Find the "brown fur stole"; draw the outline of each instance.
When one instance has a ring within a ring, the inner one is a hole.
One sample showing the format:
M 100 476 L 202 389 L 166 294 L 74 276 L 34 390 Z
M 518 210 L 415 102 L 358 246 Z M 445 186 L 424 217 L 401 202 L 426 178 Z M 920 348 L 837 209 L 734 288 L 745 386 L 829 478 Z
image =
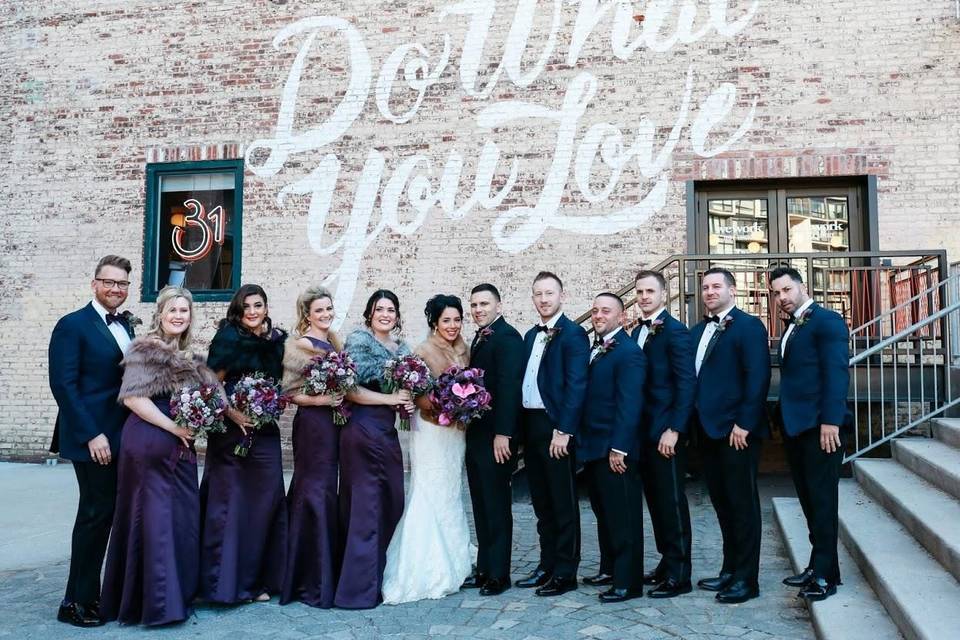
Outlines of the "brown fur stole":
M 177 349 L 175 344 L 165 342 L 153 336 L 145 336 L 134 340 L 129 347 L 123 360 L 124 373 L 118 401 L 130 397 L 154 397 L 170 395 L 184 387 L 200 384 L 219 384 L 217 377 L 203 362 L 203 358 Z

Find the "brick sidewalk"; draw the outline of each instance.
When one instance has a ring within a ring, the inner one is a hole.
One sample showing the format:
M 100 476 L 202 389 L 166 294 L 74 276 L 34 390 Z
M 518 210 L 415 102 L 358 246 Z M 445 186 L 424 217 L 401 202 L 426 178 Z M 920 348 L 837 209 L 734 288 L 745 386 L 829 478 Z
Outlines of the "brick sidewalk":
M 763 479 L 764 534 L 761 563 L 761 597 L 739 606 L 717 605 L 711 593 L 699 591 L 670 600 L 639 599 L 617 604 L 600 604 L 595 597 L 599 589 L 586 587 L 557 598 L 537 598 L 531 590 L 511 589 L 498 597 L 482 598 L 470 590 L 441 599 L 361 611 L 319 610 L 298 604 L 281 607 L 275 602 L 229 607 L 198 606 L 195 616 L 183 624 L 153 631 L 109 624 L 94 631 L 73 628 L 56 622 L 55 612 L 66 580 L 67 563 L 59 561 L 34 568 L 0 571 L 0 635 L 15 638 L 129 638 L 155 634 L 165 638 L 244 639 L 329 638 L 339 640 L 387 638 L 407 639 L 449 636 L 456 637 L 562 640 L 566 639 L 677 638 L 811 639 L 814 635 L 805 606 L 779 581 L 788 571 L 788 564 L 770 509 L 770 496 L 791 494 L 789 483 L 780 478 Z M 688 487 L 694 531 L 694 580 L 714 573 L 719 567 L 720 534 L 704 488 L 698 483 Z M 532 508 L 524 501 L 515 502 L 514 579 L 535 567 L 538 555 Z M 598 560 L 595 520 L 586 500 L 581 503 L 583 534 L 583 558 L 580 575 L 595 572 Z M 645 527 L 647 568 L 654 566 L 655 550 L 648 520 Z

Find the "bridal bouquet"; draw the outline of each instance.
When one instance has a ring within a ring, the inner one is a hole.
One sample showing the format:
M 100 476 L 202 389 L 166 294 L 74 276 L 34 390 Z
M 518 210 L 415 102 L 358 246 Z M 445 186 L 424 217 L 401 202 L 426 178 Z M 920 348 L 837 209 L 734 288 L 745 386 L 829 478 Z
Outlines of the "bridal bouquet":
M 218 386 L 207 384 L 200 385 L 183 387 L 180 391 L 173 394 L 170 400 L 170 408 L 171 416 L 176 425 L 183 428 L 189 429 L 196 438 L 204 438 L 210 433 L 222 433 L 227 430 L 223 418 L 226 408 L 226 404 Z
M 355 363 L 346 351 L 331 351 L 323 355 L 319 355 L 312 358 L 310 362 L 301 372 L 305 380 L 301 388 L 301 392 L 307 395 L 343 395 L 357 387 L 357 372 Z M 333 420 L 335 424 L 340 426 L 345 425 L 350 413 L 349 408 L 345 403 L 333 407 Z
M 407 390 L 415 398 L 428 392 L 433 387 L 429 369 L 426 364 L 420 357 L 411 354 L 386 361 L 384 369 L 384 389 L 386 393 L 393 393 L 399 390 Z M 409 429 L 410 414 L 403 406 L 398 411 L 400 418 L 400 429 L 405 430 Z
M 484 370 L 477 368 L 461 368 L 451 365 L 437 380 L 428 397 L 432 404 L 438 408 L 438 422 L 442 425 L 447 426 L 459 423 L 466 425 L 491 409 L 491 396 L 483 384 Z
M 266 425 L 278 422 L 287 404 L 287 398 L 281 392 L 274 380 L 258 372 L 252 375 L 245 376 L 237 382 L 230 396 L 231 405 L 251 420 L 253 424 L 253 430 L 258 430 Z M 234 450 L 235 455 L 242 457 L 247 456 L 253 443 L 253 432 L 247 433 L 241 443 L 237 444 Z

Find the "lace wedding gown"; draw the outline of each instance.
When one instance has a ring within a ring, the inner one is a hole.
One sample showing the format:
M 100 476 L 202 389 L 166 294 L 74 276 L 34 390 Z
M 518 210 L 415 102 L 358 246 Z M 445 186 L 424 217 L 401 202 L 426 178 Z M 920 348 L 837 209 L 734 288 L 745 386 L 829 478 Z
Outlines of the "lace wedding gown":
M 465 433 L 462 429 L 439 426 L 421 418 L 419 411 L 413 416 L 409 450 L 411 470 L 411 480 L 405 510 L 387 550 L 382 592 L 384 604 L 397 604 L 425 599 L 436 599 L 456 592 L 471 572 L 477 549 L 471 544 L 462 491 L 465 445 Z

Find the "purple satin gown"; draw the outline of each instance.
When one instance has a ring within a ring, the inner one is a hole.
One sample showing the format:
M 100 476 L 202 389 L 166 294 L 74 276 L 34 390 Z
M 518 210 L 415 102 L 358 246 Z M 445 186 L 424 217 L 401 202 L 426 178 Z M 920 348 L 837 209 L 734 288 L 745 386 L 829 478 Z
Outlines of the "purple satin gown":
M 290 526 L 287 560 L 280 600 L 281 605 L 298 600 L 313 607 L 328 608 L 333 606 L 339 566 L 336 550 L 338 535 L 338 501 L 339 427 L 333 423 L 331 407 L 299 407 L 293 422 L 292 436 L 294 456 L 294 471 L 287 499 Z M 315 348 L 329 351 L 334 348 L 329 343 L 307 336 Z
M 340 432 L 340 518 L 342 537 L 342 564 L 334 601 L 335 606 L 348 609 L 373 608 L 381 602 L 381 589 L 388 545 L 403 512 L 404 502 L 402 456 L 395 424 L 396 414 L 391 407 L 353 405 L 352 416 Z
M 122 624 L 161 625 L 185 620 L 191 613 L 191 603 L 197 591 L 199 558 L 199 526 L 200 514 L 196 454 L 172 434 L 131 413 L 124 425 L 118 460 L 118 491 L 112 532 L 107 555 L 101 600 L 101 612 L 105 620 L 117 620 Z M 169 400 L 154 399 L 155 404 L 169 417 Z

